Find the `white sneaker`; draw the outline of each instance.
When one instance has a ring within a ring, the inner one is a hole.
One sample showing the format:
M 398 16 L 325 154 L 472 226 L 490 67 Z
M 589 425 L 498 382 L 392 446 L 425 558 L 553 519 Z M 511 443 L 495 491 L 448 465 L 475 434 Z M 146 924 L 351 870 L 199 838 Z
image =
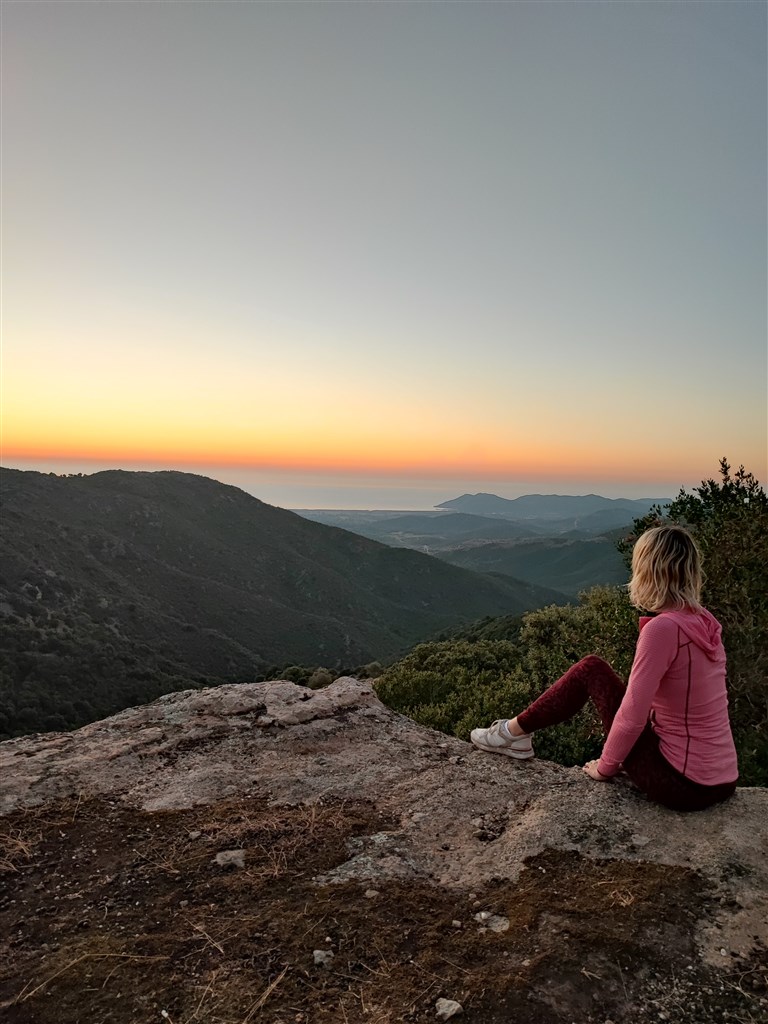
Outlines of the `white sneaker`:
M 479 749 L 488 752 L 502 754 L 517 759 L 527 759 L 535 757 L 530 734 L 517 737 L 509 737 L 506 732 L 501 730 L 501 725 L 505 720 L 496 720 L 489 728 L 479 728 L 472 731 L 470 737 L 472 744 Z

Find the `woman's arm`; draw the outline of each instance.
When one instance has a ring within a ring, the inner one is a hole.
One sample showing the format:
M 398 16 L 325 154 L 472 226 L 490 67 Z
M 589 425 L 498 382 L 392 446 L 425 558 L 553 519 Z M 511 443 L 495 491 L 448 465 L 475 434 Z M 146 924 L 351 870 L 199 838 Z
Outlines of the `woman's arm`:
M 602 777 L 609 777 L 615 775 L 647 723 L 652 703 L 663 678 L 677 655 L 678 649 L 678 625 L 670 619 L 661 615 L 646 624 L 639 636 L 632 668 L 626 692 L 612 725 L 601 755 L 596 767 Z

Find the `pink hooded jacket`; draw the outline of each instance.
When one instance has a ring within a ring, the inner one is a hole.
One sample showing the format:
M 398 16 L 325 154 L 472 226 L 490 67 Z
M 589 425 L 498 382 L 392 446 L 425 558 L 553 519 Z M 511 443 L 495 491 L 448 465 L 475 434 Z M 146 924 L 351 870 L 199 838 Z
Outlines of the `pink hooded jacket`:
M 626 693 L 609 732 L 598 766 L 600 773 L 607 776 L 615 774 L 649 720 L 659 739 L 660 751 L 668 762 L 690 780 L 706 785 L 734 782 L 738 776 L 737 758 L 729 723 L 726 684 L 726 660 L 721 638 L 721 625 L 707 610 L 683 609 L 640 619 L 640 633 Z

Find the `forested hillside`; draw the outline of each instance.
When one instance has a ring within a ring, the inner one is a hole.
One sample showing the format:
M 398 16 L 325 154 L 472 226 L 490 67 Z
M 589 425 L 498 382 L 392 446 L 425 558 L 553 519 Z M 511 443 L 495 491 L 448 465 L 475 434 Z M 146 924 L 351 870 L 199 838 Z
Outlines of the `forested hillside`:
M 613 538 L 608 535 L 585 539 L 558 538 L 536 539 L 509 543 L 487 543 L 438 552 L 439 556 L 452 564 L 482 572 L 502 573 L 542 585 L 550 586 L 574 597 L 581 591 L 600 584 L 613 585 L 628 582 L 629 573 Z
M 390 659 L 438 631 L 488 614 L 519 613 L 563 596 L 506 578 L 483 576 L 453 567 L 415 551 L 393 549 L 338 529 L 323 526 L 263 503 L 236 488 L 190 474 L 109 472 L 69 477 L 5 470 L 0 474 L 2 559 L 0 582 L 0 735 L 77 725 L 180 687 L 220 681 L 248 681 L 267 673 L 272 665 L 290 662 L 350 667 L 376 659 Z

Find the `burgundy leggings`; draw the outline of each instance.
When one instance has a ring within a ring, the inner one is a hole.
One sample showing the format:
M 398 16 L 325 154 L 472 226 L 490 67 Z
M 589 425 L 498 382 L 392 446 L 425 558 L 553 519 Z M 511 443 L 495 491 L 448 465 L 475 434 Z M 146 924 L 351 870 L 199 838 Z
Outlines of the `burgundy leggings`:
M 528 733 L 569 720 L 591 699 L 597 710 L 607 736 L 624 695 L 625 684 L 604 659 L 591 655 L 579 661 L 516 718 L 520 728 Z M 672 766 L 661 753 L 657 736 L 648 723 L 624 761 L 623 766 L 631 781 L 653 801 L 678 811 L 697 811 L 727 799 L 735 790 L 737 784 L 703 785 L 689 780 Z

